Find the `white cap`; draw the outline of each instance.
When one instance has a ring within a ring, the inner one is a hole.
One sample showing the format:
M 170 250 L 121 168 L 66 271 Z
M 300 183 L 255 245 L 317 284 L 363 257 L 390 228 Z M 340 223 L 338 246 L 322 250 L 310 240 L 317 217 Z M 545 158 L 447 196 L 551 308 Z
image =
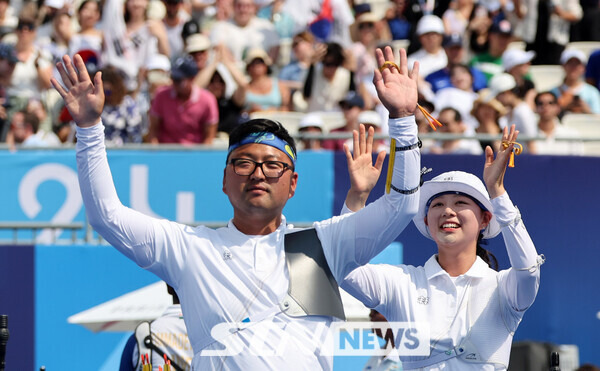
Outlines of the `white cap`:
M 171 71 L 171 63 L 168 57 L 162 54 L 155 53 L 151 55 L 147 60 L 145 64 L 145 68 L 149 71 L 154 70 Z
M 488 86 L 492 92 L 492 96 L 495 97 L 499 94 L 503 92 L 511 90 L 517 86 L 516 82 L 513 76 L 507 73 L 502 73 L 493 76 L 489 82 Z
M 57 9 L 61 9 L 64 7 L 65 3 L 65 1 L 63 0 L 45 0 L 44 3 L 46 6 Z
M 185 40 L 186 44 L 185 52 L 190 53 L 202 51 L 209 49 L 211 45 L 210 39 L 206 36 L 202 34 L 192 34 Z
M 445 31 L 444 26 L 442 19 L 434 15 L 424 15 L 419 21 L 417 25 L 416 31 L 417 37 L 427 33 L 433 32 L 438 33 L 443 35 Z
M 565 49 L 562 53 L 560 59 L 560 63 L 562 64 L 566 64 L 570 59 L 575 58 L 579 60 L 582 64 L 586 65 L 588 60 L 586 54 L 582 51 L 578 49 Z
M 300 122 L 298 128 L 299 130 L 304 128 L 311 127 L 317 127 L 322 129 L 324 125 L 323 119 L 322 118 L 319 114 L 315 113 L 310 113 L 306 115 L 305 115 Z
M 420 232 L 427 238 L 433 239 L 425 222 L 425 218 L 427 214 L 428 206 L 429 201 L 435 196 L 441 193 L 448 192 L 459 192 L 468 195 L 477 201 L 483 208 L 492 213 L 492 218 L 489 224 L 483 232 L 483 239 L 495 237 L 500 231 L 500 226 L 494 215 L 494 211 L 487 191 L 483 183 L 479 178 L 472 174 L 460 171 L 452 171 L 438 175 L 431 180 L 423 183 L 420 191 L 419 208 L 417 213 L 413 220 L 414 223 Z
M 271 66 L 272 65 L 272 61 L 271 59 L 265 50 L 261 48 L 253 48 L 249 50 L 248 51 L 244 60 L 246 64 L 250 63 L 251 62 L 255 59 L 259 58 L 263 60 L 267 66 Z
M 381 115 L 375 111 L 369 110 L 365 111 L 363 111 L 359 113 L 357 120 L 359 124 L 369 124 L 374 125 L 378 127 L 382 127 L 382 122 Z
M 531 60 L 535 57 L 536 53 L 533 51 L 525 51 L 518 49 L 507 49 L 502 56 L 502 66 L 504 70 L 508 72 L 515 66 L 531 62 Z

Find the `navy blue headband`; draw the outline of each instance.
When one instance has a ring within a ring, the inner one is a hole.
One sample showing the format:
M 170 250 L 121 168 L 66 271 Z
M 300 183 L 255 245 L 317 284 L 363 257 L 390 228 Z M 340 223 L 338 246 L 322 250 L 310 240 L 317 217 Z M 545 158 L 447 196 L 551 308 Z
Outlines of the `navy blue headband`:
M 296 159 L 296 155 L 293 150 L 291 146 L 284 140 L 278 137 L 274 133 L 262 132 L 257 133 L 252 133 L 247 136 L 241 140 L 237 143 L 233 144 L 229 147 L 227 157 L 237 148 L 244 145 L 253 143 L 262 144 L 268 145 L 278 149 L 286 154 L 291 160 L 293 165 L 295 165 Z

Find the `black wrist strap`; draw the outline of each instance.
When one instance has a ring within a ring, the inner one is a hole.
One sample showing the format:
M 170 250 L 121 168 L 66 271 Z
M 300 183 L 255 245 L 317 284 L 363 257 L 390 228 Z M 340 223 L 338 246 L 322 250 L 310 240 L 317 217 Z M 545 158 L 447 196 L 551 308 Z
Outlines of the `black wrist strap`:
M 419 139 L 417 143 L 408 146 L 402 147 L 395 147 L 395 150 L 396 152 L 403 151 L 411 150 L 416 148 L 420 148 L 422 147 L 422 143 L 420 139 Z
M 390 184 L 390 188 L 395 191 L 399 193 L 408 195 L 417 192 L 419 188 L 419 186 L 409 190 L 402 190 L 396 187 L 392 184 Z

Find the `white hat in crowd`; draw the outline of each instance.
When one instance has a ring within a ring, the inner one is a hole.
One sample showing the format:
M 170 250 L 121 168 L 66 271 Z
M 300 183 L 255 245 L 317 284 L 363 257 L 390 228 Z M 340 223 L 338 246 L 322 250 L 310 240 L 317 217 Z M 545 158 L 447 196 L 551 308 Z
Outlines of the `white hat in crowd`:
M 262 59 L 264 63 L 268 66 L 272 66 L 272 61 L 271 59 L 265 50 L 261 48 L 251 48 L 247 53 L 244 59 L 245 63 L 247 64 L 251 62 L 255 59 Z
M 298 129 L 299 130 L 310 127 L 314 127 L 318 128 L 323 129 L 324 123 L 322 117 L 317 113 L 309 113 L 303 117 L 299 124 Z
M 526 51 L 518 49 L 507 49 L 502 56 L 502 66 L 505 71 L 510 71 L 513 67 L 531 62 L 536 55 L 535 51 Z
M 149 71 L 156 70 L 160 70 L 169 72 L 171 69 L 171 63 L 168 57 L 162 54 L 155 53 L 151 55 L 147 60 L 144 67 Z
M 443 35 L 445 32 L 444 25 L 442 19 L 434 15 L 424 15 L 419 21 L 417 25 L 416 32 L 417 36 L 420 36 L 424 34 L 433 32 L 438 33 Z
M 484 239 L 495 237 L 500 231 L 500 226 L 494 215 L 493 208 L 487 191 L 483 183 L 479 178 L 472 174 L 460 171 L 452 171 L 438 175 L 431 180 L 423 183 L 420 192 L 419 209 L 413 221 L 420 232 L 427 238 L 433 239 L 425 222 L 425 218 L 428 210 L 430 201 L 437 195 L 448 192 L 456 192 L 464 194 L 472 198 L 484 209 L 492 213 L 492 218 L 486 229 L 482 231 Z
M 501 73 L 493 76 L 490 80 L 488 86 L 492 93 L 492 96 L 495 97 L 501 93 L 514 89 L 517 85 L 515 80 L 513 76 L 507 73 Z
M 370 110 L 366 110 L 368 111 L 363 111 L 359 113 L 357 120 L 359 124 L 367 124 L 374 125 L 378 127 L 382 127 L 382 121 L 381 116 L 378 112 Z
M 211 47 L 211 43 L 209 38 L 202 34 L 197 33 L 191 35 L 185 40 L 186 44 L 185 53 L 192 53 L 207 50 Z
M 570 59 L 575 58 L 579 60 L 582 64 L 586 65 L 588 59 L 586 55 L 583 51 L 576 49 L 565 49 L 562 53 L 560 59 L 560 63 L 562 64 L 566 64 Z

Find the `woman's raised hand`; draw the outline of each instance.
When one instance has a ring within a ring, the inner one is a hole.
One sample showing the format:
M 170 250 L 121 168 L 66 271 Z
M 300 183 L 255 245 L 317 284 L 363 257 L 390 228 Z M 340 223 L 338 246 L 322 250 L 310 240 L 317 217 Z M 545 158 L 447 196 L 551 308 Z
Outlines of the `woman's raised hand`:
M 515 143 L 518 137 L 519 131 L 515 129 L 515 125 L 511 125 L 510 131 L 506 126 L 503 131 L 502 142 L 495 159 L 493 151 L 491 147 L 487 145 L 485 152 L 485 161 L 483 175 L 484 182 L 491 198 L 497 197 L 501 195 L 505 192 L 504 183 L 504 177 L 509 159 L 514 149 Z

